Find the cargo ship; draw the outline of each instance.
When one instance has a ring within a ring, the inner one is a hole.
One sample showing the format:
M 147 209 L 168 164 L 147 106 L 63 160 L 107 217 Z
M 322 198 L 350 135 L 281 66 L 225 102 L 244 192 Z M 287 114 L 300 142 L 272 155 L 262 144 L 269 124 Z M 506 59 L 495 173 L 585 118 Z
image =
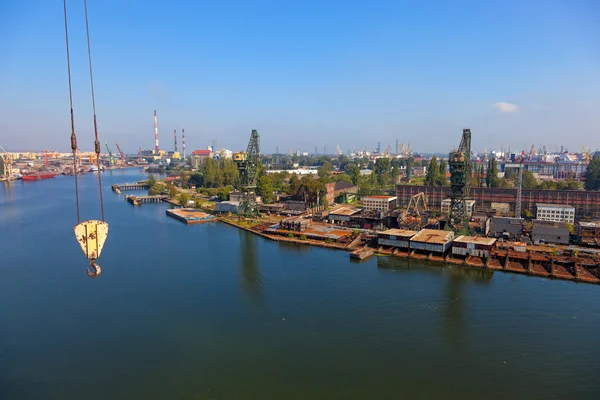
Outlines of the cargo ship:
M 30 174 L 24 175 L 22 177 L 23 182 L 24 181 L 38 180 L 54 178 L 56 175 L 53 173 L 38 173 L 34 174 Z

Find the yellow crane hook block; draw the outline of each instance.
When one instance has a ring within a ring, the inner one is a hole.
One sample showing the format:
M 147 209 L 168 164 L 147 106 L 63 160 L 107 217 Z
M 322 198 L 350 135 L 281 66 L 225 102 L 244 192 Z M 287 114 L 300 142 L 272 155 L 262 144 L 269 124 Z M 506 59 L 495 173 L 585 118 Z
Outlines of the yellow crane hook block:
M 108 224 L 105 222 L 97 220 L 88 220 L 75 225 L 74 230 L 76 238 L 80 245 L 86 257 L 92 266 L 96 270 L 96 274 L 90 275 L 90 271 L 88 269 L 88 275 L 95 278 L 100 272 L 100 268 L 96 264 L 96 260 L 100 255 L 108 234 Z

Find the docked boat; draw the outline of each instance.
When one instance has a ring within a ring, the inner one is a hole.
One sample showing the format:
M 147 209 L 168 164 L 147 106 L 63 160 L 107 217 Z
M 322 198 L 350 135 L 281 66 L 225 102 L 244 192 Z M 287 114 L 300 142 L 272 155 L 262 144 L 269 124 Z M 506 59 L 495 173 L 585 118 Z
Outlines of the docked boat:
M 54 178 L 57 175 L 53 173 L 36 173 L 34 174 L 27 174 L 22 176 L 22 180 L 25 181 L 41 180 Z

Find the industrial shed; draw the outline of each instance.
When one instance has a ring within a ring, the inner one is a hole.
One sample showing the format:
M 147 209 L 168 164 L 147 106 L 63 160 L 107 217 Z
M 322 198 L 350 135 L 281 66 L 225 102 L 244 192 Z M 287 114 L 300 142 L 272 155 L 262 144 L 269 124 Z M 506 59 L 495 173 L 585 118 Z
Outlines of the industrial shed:
M 385 231 L 377 233 L 378 240 L 378 244 L 380 245 L 397 247 L 407 249 L 410 247 L 410 239 L 418 232 L 416 231 L 400 229 L 390 229 Z
M 328 219 L 334 223 L 346 223 L 350 222 L 352 216 L 360 212 L 362 210 L 358 208 L 343 207 L 329 212 Z
M 489 258 L 493 247 L 495 246 L 496 240 L 495 238 L 489 238 L 478 236 L 466 236 L 462 235 L 453 240 L 452 249 L 452 255 L 473 256 L 484 258 Z
M 418 250 L 445 254 L 450 248 L 455 235 L 453 231 L 449 231 L 430 229 L 423 229 L 410 239 L 410 248 L 413 250 Z
M 497 237 L 504 235 L 505 236 L 511 236 L 520 235 L 523 233 L 524 219 L 522 218 L 498 217 L 493 217 L 492 222 L 491 230 L 491 234 Z
M 535 220 L 532 229 L 532 239 L 535 244 L 551 243 L 560 244 L 569 244 L 570 232 L 565 223 L 550 223 L 536 222 Z
M 230 212 L 233 213 L 237 213 L 238 211 L 239 206 L 239 202 L 235 201 L 223 201 L 216 204 L 216 206 L 215 211 L 221 213 L 226 213 Z

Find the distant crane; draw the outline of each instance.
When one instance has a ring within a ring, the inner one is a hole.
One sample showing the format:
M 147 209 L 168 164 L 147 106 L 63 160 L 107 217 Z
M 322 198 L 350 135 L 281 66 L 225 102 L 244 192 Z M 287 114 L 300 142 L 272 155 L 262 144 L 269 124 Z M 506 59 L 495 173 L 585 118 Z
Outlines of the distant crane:
M 105 146 L 109 154 L 110 165 L 114 165 L 114 160 L 112 152 L 109 147 L 107 142 L 105 142 Z
M 242 195 L 238 210 L 238 214 L 250 217 L 255 216 L 259 214 L 256 202 L 256 196 L 255 192 L 257 181 L 258 168 L 260 164 L 260 139 L 257 130 L 252 130 L 250 138 L 246 152 L 235 153 L 233 156 L 238 168 L 240 181 L 240 187 Z
M 0 161 L 2 161 L 1 169 L 0 171 L 5 178 L 9 180 L 12 180 L 13 175 L 12 170 L 12 155 L 5 150 L 1 145 L 0 147 L 0 151 L 1 149 L 3 153 L 0 154 Z
M 119 143 L 115 143 L 116 146 L 121 158 L 124 164 L 125 162 L 126 164 L 126 157 L 124 152 L 123 152 L 118 144 Z
M 141 164 L 142 162 L 142 147 L 141 145 L 138 153 L 138 164 Z

